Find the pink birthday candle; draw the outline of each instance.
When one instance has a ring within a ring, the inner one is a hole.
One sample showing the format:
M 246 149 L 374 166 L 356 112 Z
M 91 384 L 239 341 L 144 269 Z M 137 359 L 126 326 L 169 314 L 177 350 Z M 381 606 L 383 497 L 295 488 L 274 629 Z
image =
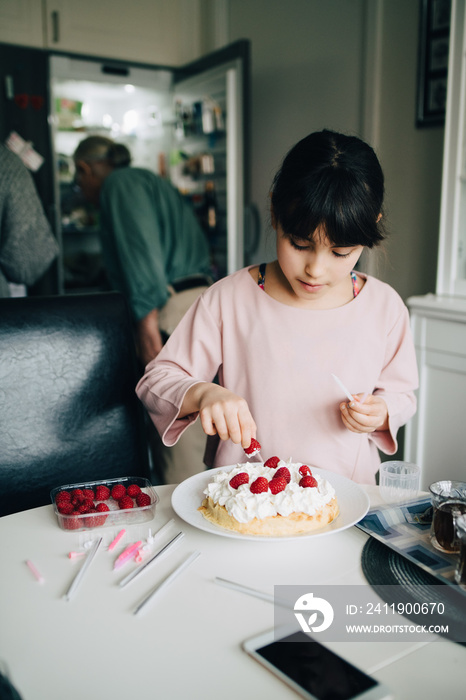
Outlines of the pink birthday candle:
M 142 544 L 142 540 L 128 546 L 119 556 L 116 560 L 114 564 L 114 570 L 121 568 L 128 560 L 135 556 L 139 548 Z
M 108 547 L 108 551 L 112 551 L 114 549 L 125 533 L 127 531 L 123 528 L 117 535 Z
M 84 556 L 85 552 L 82 552 L 70 551 L 68 555 L 69 558 L 72 559 Z
M 33 575 L 39 583 L 43 583 L 44 579 L 36 567 L 30 560 L 26 560 L 26 564 L 30 570 Z
M 143 547 L 138 550 L 135 554 L 135 560 L 137 563 L 141 563 L 149 549 L 148 545 L 144 545 Z

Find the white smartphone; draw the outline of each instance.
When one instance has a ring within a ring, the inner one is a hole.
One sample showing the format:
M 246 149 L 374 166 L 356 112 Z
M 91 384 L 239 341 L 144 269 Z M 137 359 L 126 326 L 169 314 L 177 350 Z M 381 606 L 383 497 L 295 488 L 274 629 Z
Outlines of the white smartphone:
M 307 635 L 300 631 L 278 638 L 273 629 L 243 643 L 243 648 L 246 652 L 307 700 L 391 700 L 392 696 L 389 689 L 351 664 L 322 644 L 311 639 Z

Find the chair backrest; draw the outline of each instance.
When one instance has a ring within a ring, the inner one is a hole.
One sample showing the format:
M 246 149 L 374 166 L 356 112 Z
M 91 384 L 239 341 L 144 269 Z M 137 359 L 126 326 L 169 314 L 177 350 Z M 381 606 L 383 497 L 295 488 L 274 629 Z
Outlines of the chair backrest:
M 150 477 L 142 407 L 135 393 L 138 371 L 130 315 L 125 300 L 118 292 L 64 296 L 0 299 L 0 516 L 50 503 L 50 489 L 60 485 L 134 475 Z

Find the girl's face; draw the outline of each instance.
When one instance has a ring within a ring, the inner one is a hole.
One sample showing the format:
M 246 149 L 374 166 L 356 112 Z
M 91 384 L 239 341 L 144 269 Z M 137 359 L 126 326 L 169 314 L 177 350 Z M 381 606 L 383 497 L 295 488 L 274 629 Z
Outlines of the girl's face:
M 279 223 L 276 228 L 277 236 L 277 255 L 279 267 L 289 286 L 288 291 L 291 302 L 301 306 L 307 306 L 311 308 L 329 308 L 343 304 L 351 299 L 352 285 L 350 274 L 363 250 L 362 244 L 348 247 L 334 246 L 323 232 L 317 231 L 312 239 L 306 240 L 289 237 L 284 235 Z

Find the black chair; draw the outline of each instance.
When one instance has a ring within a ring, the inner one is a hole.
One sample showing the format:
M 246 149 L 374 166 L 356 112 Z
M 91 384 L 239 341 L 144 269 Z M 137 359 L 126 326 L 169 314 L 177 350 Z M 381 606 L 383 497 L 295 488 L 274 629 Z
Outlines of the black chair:
M 142 406 L 134 392 L 139 373 L 135 352 L 130 314 L 125 300 L 119 293 L 110 292 L 98 294 L 82 294 L 66 296 L 0 299 L 0 516 L 50 503 L 50 489 L 60 485 L 134 475 L 149 478 L 149 464 Z

